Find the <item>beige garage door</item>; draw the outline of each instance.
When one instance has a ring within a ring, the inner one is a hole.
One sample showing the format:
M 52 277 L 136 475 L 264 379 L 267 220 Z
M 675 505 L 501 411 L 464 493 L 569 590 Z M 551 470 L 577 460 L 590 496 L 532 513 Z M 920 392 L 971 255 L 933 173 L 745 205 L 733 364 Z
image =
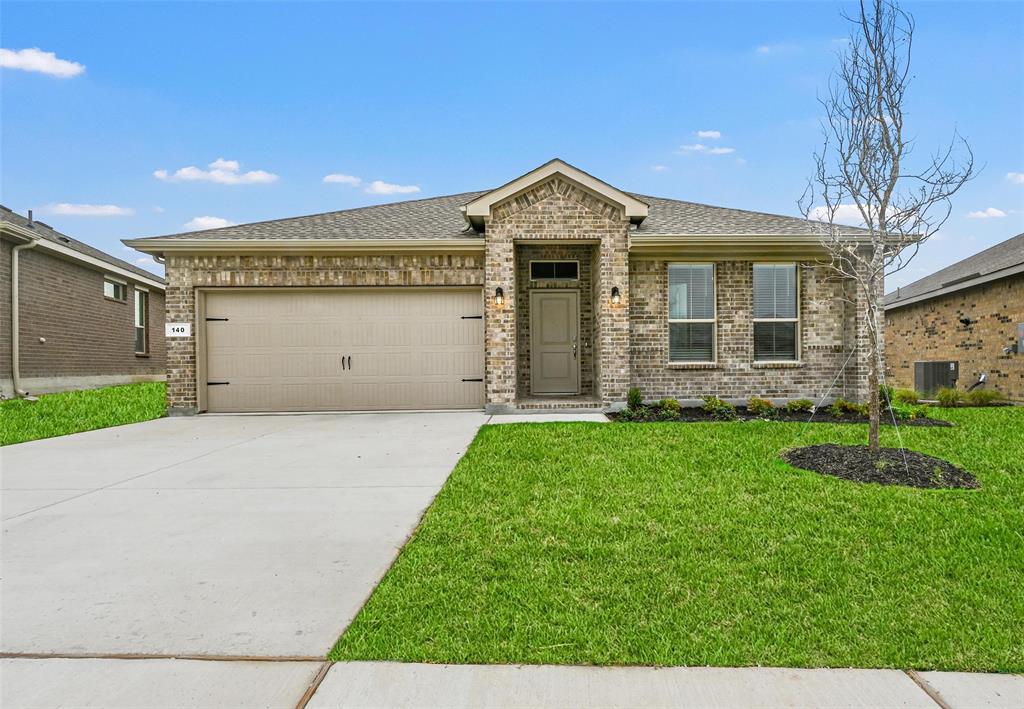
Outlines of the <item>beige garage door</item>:
M 482 294 L 477 290 L 381 289 L 340 289 L 302 290 L 278 289 L 208 291 L 205 297 L 206 409 L 213 412 L 426 409 L 479 408 L 484 404 Z

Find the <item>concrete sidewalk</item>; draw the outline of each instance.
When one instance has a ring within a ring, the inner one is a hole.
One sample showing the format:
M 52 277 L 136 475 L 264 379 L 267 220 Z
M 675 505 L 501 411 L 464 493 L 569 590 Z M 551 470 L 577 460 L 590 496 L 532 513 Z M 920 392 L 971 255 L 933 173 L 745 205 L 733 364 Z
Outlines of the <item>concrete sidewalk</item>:
M 579 667 L 573 666 L 436 665 L 364 662 L 344 663 L 174 659 L 3 659 L 1 705 L 14 709 L 74 707 L 114 709 L 192 707 L 266 707 L 270 709 L 372 707 L 454 707 L 619 709 L 638 707 L 682 707 L 708 709 L 856 708 L 895 707 L 930 709 L 1019 709 L 1024 706 L 1024 676 L 1006 675 L 851 669 Z

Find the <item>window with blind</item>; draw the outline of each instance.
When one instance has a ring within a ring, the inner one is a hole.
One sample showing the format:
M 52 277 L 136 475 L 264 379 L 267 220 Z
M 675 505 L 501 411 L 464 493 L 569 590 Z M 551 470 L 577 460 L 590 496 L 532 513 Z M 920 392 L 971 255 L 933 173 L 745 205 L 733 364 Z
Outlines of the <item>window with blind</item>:
M 146 354 L 148 351 L 148 292 L 140 290 L 135 290 L 135 352 L 138 354 Z
M 669 264 L 668 269 L 669 309 L 669 363 L 710 363 L 715 361 L 715 340 L 716 318 L 714 264 Z
M 783 264 L 753 264 L 754 361 L 797 361 L 799 346 L 798 268 L 795 263 Z

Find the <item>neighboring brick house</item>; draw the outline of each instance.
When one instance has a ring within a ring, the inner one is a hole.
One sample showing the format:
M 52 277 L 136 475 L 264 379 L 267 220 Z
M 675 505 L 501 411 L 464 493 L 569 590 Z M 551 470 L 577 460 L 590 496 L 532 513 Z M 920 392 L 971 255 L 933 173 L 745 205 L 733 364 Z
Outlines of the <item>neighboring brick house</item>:
M 166 366 L 164 343 L 164 279 L 0 206 L 0 345 L 0 397 L 14 397 L 14 324 L 12 277 L 14 249 L 23 245 L 17 252 L 18 287 L 17 332 L 18 388 L 29 395 L 143 381 L 163 381 Z
M 707 393 L 738 401 L 755 394 L 776 399 L 868 396 L 862 301 L 851 284 L 823 266 L 817 224 L 800 219 L 625 193 L 561 161 L 554 160 L 497 189 L 130 241 L 130 246 L 166 259 L 168 327 L 180 326 L 181 336 L 167 338 L 169 412 L 481 408 L 494 412 L 540 408 L 615 408 L 623 405 L 630 387 L 639 387 L 646 398 L 676 397 L 691 403 Z M 864 239 L 863 230 L 849 229 L 850 240 Z
M 986 375 L 985 387 L 999 391 L 1012 400 L 1024 402 L 1024 247 L 1024 234 L 1023 233 L 886 295 L 886 363 L 889 381 L 900 387 L 915 387 L 915 361 L 955 361 L 959 363 L 958 389 L 965 389 L 976 383 L 982 374 Z

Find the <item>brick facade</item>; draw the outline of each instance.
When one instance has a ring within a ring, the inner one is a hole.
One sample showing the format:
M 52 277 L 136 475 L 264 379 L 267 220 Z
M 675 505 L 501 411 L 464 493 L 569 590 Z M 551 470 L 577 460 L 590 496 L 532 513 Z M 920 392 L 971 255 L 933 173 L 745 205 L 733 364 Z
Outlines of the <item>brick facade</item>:
M 598 256 L 591 300 L 593 311 L 593 362 L 594 392 L 607 406 L 623 402 L 628 388 L 628 221 L 621 208 L 603 201 L 574 183 L 556 176 L 548 179 L 492 208 L 485 230 L 486 256 L 485 280 L 486 308 L 486 388 L 488 405 L 493 410 L 513 407 L 521 385 L 517 370 L 523 340 L 517 334 L 517 309 L 522 307 L 516 276 L 516 245 L 531 242 L 585 242 L 596 246 Z M 611 304 L 611 290 L 615 285 L 620 289 L 622 303 L 616 306 Z M 505 303 L 498 306 L 493 295 L 499 286 L 505 292 Z
M 483 257 L 477 254 L 413 254 L 343 255 L 168 255 L 166 260 L 167 296 L 167 321 L 195 323 L 192 337 L 168 339 L 167 346 L 168 411 L 173 414 L 195 412 L 197 408 L 195 333 L 201 323 L 196 323 L 196 288 L 215 287 L 319 287 L 342 286 L 473 286 L 483 284 Z
M 886 311 L 886 371 L 890 382 L 896 386 L 914 388 L 914 365 L 916 361 L 954 360 L 960 362 L 958 388 L 967 389 L 983 372 L 989 376 L 986 388 L 995 389 L 1015 401 L 1024 401 L 1024 354 L 1003 354 L 1003 348 L 1016 343 L 1018 323 L 1024 323 L 1024 274 L 1013 276 Z M 978 321 L 966 327 L 959 321 L 963 317 Z
M 60 258 L 37 247 L 19 253 L 20 317 L 19 345 L 21 376 L 27 387 L 38 392 L 86 386 L 91 382 L 104 383 L 159 377 L 165 373 L 164 326 L 164 298 L 161 292 L 149 288 L 149 354 L 139 357 L 134 350 L 134 296 L 131 289 L 139 282 L 117 276 L 128 283 L 128 299 L 123 302 L 105 299 L 103 289 L 104 274 L 68 259 Z M 0 344 L 0 375 L 4 391 L 9 392 L 11 377 L 11 351 L 9 334 L 11 326 L 10 275 L 12 242 L 3 239 L 0 243 L 0 322 L 4 323 Z
M 800 360 L 795 363 L 755 363 L 753 351 L 753 261 L 723 261 L 716 263 L 716 329 L 717 361 L 714 365 L 694 364 L 670 364 L 668 352 L 668 259 L 635 259 L 630 262 L 631 384 L 640 388 L 646 399 L 664 398 L 695 399 L 711 394 L 724 398 L 743 400 L 751 396 L 785 399 L 794 398 L 821 398 L 836 381 L 830 396 L 852 397 L 851 382 L 840 373 L 851 346 L 845 325 L 853 306 L 845 302 L 843 283 L 824 266 L 802 264 L 800 270 Z

